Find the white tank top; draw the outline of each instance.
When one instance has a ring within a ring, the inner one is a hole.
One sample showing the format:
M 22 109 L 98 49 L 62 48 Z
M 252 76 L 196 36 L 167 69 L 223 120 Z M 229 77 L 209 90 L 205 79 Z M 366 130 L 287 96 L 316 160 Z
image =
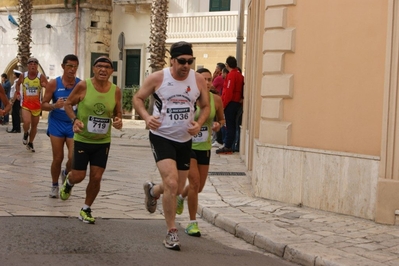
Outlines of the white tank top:
M 195 103 L 200 95 L 200 92 L 197 86 L 194 70 L 190 70 L 188 77 L 184 81 L 175 80 L 170 73 L 170 67 L 163 70 L 164 75 L 162 84 L 154 93 L 155 101 L 153 109 L 153 116 L 158 116 L 161 123 L 161 126 L 156 130 L 151 130 L 152 133 L 170 140 L 178 142 L 188 142 L 193 137 L 187 132 L 188 128 L 192 126 L 191 123 L 194 119 L 195 109 Z

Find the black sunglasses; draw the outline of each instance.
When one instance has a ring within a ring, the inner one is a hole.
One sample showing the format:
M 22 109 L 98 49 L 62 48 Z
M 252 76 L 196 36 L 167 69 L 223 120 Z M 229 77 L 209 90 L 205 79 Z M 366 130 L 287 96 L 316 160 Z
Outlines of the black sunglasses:
M 190 65 L 194 62 L 195 58 L 191 58 L 187 60 L 183 58 L 175 58 L 179 64 L 184 65 L 185 65 L 187 62 L 189 66 Z

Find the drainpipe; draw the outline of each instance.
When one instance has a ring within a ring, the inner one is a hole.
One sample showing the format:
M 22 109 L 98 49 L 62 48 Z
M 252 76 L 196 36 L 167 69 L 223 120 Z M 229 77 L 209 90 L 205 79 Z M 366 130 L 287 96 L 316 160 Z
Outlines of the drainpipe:
M 243 37 L 244 19 L 244 14 L 245 4 L 245 0 L 240 0 L 239 16 L 239 20 L 237 34 L 236 54 L 237 63 L 238 67 L 242 68 L 243 54 L 243 43 L 244 35 Z
M 78 44 L 79 28 L 79 1 L 76 1 L 76 6 L 75 4 L 76 9 L 75 18 L 76 22 L 75 20 L 75 54 L 77 57 L 78 53 Z

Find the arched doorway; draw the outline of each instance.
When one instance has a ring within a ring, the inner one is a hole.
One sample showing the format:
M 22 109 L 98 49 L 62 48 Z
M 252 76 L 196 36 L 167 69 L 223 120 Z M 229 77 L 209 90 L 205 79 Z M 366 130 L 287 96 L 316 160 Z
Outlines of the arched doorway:
M 7 74 L 8 78 L 12 84 L 14 81 L 13 74 L 13 70 L 16 69 L 18 69 L 17 62 L 18 64 L 18 59 L 16 58 L 9 62 L 9 63 L 5 69 L 3 73 Z M 39 63 L 38 70 L 39 72 L 47 77 L 44 70 L 40 64 L 40 61 Z

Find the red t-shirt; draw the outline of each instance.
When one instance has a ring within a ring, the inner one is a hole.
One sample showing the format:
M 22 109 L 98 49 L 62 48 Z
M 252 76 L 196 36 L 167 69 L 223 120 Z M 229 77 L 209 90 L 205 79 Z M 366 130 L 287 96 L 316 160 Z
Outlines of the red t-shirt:
M 221 74 L 219 75 L 214 79 L 212 84 L 215 89 L 218 93 L 220 95 L 222 95 L 223 86 L 224 82 L 224 80 Z
M 223 87 L 222 96 L 223 107 L 226 108 L 227 105 L 231 102 L 240 102 L 242 98 L 242 93 L 244 81 L 244 79 L 243 75 L 239 72 L 237 68 L 235 68 L 230 71 L 226 77 L 226 79 Z

